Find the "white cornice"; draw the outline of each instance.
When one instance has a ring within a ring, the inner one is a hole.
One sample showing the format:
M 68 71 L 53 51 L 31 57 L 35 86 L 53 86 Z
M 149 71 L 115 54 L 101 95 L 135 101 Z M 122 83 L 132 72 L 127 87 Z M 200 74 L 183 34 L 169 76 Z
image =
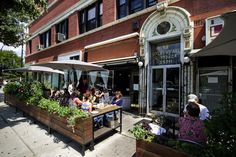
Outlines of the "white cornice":
M 74 5 L 65 11 L 63 12 L 59 15 L 51 20 L 46 24 L 41 27 L 33 33 L 32 33 L 30 38 L 27 40 L 30 40 L 37 36 L 37 35 L 42 33 L 46 30 L 51 28 L 54 25 L 69 17 L 71 14 L 77 11 L 81 10 L 86 7 L 95 2 L 97 0 L 81 0 Z
M 107 40 L 93 44 L 85 46 L 84 48 L 87 49 L 89 49 L 104 45 L 120 41 L 132 38 L 140 35 L 138 34 L 140 33 L 134 32 L 136 33 L 133 33 L 121 36 Z

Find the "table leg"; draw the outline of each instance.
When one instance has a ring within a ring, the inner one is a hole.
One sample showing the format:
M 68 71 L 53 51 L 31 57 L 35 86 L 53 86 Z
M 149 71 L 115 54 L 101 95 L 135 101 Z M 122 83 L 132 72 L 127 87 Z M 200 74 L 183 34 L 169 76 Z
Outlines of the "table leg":
M 82 153 L 81 151 L 83 157 L 84 155 L 85 157 L 85 145 L 83 143 L 82 148 Z
M 120 109 L 120 135 L 122 132 L 122 109 Z

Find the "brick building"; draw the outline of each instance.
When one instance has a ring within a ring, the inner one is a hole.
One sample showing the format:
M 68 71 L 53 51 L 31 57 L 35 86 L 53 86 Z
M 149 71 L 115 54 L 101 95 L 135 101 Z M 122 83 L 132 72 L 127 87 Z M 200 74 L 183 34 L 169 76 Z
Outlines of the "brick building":
M 181 112 L 186 101 L 186 96 L 190 93 L 197 93 L 208 108 L 213 109 L 216 102 L 216 97 L 222 97 L 222 90 L 233 91 L 233 84 L 229 85 L 233 78 L 233 71 L 234 57 L 226 56 L 194 57 L 192 58 L 188 57 L 207 45 L 214 38 L 218 35 L 224 24 L 220 16 L 221 15 L 236 9 L 236 2 L 232 0 L 170 0 L 166 1 L 146 0 L 48 0 L 48 10 L 41 15 L 38 19 L 29 24 L 29 29 L 30 37 L 28 40 L 25 60 L 27 64 L 31 64 L 55 60 L 72 59 L 77 59 L 102 65 L 106 68 L 110 70 L 109 77 L 107 84 L 107 89 L 121 90 L 124 96 L 125 101 L 124 108 L 129 110 L 132 106 L 139 107 L 139 114 L 151 112 L 176 116 Z

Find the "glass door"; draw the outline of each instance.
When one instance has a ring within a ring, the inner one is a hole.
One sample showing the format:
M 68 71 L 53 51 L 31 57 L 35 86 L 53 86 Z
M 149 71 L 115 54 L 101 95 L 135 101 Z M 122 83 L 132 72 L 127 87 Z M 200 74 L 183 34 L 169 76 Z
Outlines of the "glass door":
M 166 68 L 166 91 L 165 95 L 166 97 L 166 101 L 165 106 L 166 104 L 166 112 L 170 113 L 177 114 L 179 113 L 179 109 L 180 99 L 179 100 L 180 95 L 179 84 L 180 84 L 179 79 L 179 67 L 174 67 L 176 68 Z
M 163 67 L 157 68 L 153 68 L 152 73 L 152 84 L 151 99 L 152 101 L 151 110 L 164 113 L 171 114 L 178 114 L 179 112 L 179 107 L 180 101 L 179 97 L 180 97 L 179 74 L 179 67 L 177 66 L 165 66 Z

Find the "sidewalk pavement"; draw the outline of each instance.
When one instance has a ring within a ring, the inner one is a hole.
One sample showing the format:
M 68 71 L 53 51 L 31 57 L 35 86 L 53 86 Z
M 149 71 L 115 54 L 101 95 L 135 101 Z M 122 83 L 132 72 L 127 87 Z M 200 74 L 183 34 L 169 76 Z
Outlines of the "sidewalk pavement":
M 15 113 L 15 109 L 6 105 L 3 101 L 3 94 L 0 90 L 0 157 L 65 157 L 81 157 L 81 149 L 79 144 L 60 134 L 56 132 L 49 134 L 47 132 L 47 127 L 39 123 L 33 124 L 31 117 L 23 117 L 22 112 Z M 122 134 L 116 133 L 106 138 L 99 142 L 95 142 L 95 149 L 91 152 L 88 148 L 85 153 L 85 157 L 130 157 L 135 156 L 136 143 L 134 137 L 127 131 L 134 126 L 132 125 L 142 119 L 142 118 L 123 112 L 123 127 Z

